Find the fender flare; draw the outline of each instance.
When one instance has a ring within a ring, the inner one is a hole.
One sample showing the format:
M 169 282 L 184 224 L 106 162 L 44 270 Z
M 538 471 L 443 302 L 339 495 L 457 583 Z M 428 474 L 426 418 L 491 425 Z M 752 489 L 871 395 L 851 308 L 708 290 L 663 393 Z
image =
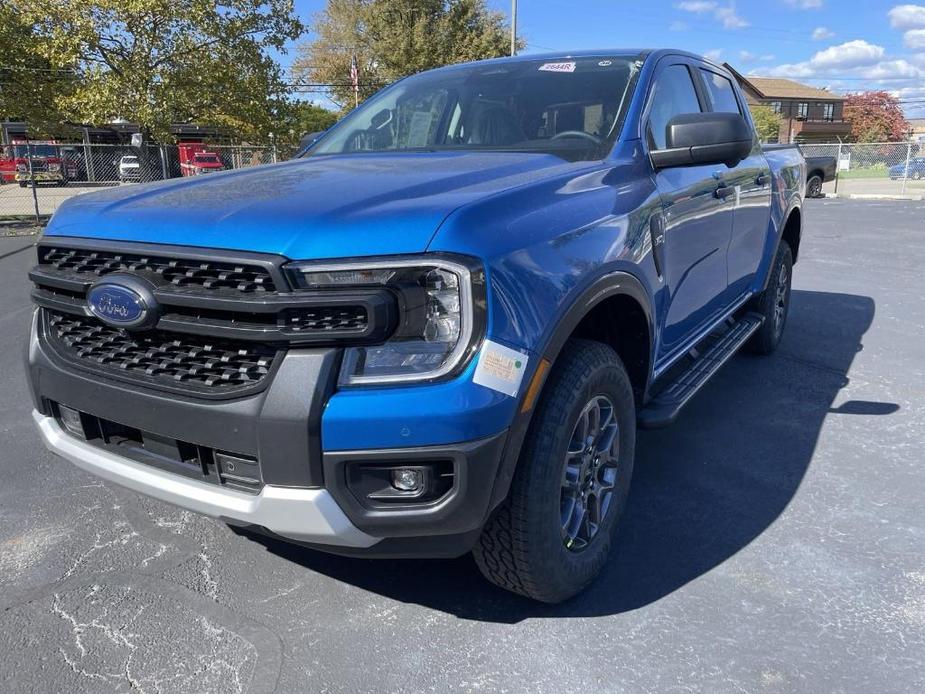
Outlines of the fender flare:
M 803 225 L 803 217 L 802 206 L 799 197 L 792 198 L 785 212 L 782 216 L 782 221 L 777 231 L 773 252 L 769 257 L 770 261 L 764 272 L 764 278 L 761 285 L 761 291 L 766 290 L 770 280 L 772 262 L 776 257 L 781 243 L 783 239 L 783 234 L 792 214 L 797 211 L 800 215 L 800 237 L 802 237 Z M 794 256 L 794 263 L 796 263 L 796 253 Z
M 653 300 L 640 280 L 629 272 L 615 270 L 600 277 L 583 290 L 569 304 L 563 315 L 546 337 L 541 349 L 537 350 L 533 363 L 524 379 L 527 384 L 531 383 L 541 363 L 546 360 L 553 366 L 569 337 L 584 317 L 596 306 L 608 298 L 623 295 L 633 298 L 642 308 L 648 325 L 650 350 L 646 389 L 651 378 L 651 367 L 654 348 L 654 321 Z M 525 438 L 536 407 L 523 411 L 524 402 L 529 388 L 524 388 L 518 399 L 517 409 L 509 430 L 508 438 L 501 459 L 488 512 L 493 511 L 507 496 Z M 551 368 L 542 375 L 539 385 L 540 396 Z

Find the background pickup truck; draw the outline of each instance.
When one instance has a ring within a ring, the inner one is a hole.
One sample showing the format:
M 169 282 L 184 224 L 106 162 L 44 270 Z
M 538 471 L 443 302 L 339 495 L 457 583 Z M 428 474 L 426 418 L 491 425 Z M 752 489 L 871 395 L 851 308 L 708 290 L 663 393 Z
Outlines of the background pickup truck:
M 835 180 L 837 163 L 835 156 L 812 156 L 810 157 L 805 157 L 806 169 L 806 197 L 814 198 L 825 197 L 822 188 L 824 183 Z
M 637 426 L 665 426 L 742 345 L 767 355 L 778 345 L 787 319 L 791 271 L 800 249 L 805 164 L 796 147 L 761 148 L 734 78 L 720 66 L 688 53 L 668 51 L 619 51 L 513 58 L 448 67 L 406 78 L 371 98 L 289 163 L 78 195 L 62 205 L 39 243 L 32 276 L 36 311 L 28 359 L 37 425 L 48 448 L 108 480 L 241 527 L 333 552 L 378 557 L 452 557 L 471 551 L 486 577 L 507 589 L 547 602 L 563 601 L 593 580 L 607 559 L 630 488 Z

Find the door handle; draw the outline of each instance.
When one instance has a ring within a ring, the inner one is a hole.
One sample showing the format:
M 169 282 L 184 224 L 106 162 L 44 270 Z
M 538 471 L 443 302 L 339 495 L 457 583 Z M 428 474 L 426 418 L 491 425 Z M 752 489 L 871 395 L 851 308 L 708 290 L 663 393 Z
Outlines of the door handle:
M 770 181 L 770 175 L 762 173 L 758 175 L 755 182 L 759 186 L 763 186 L 767 185 Z
M 724 200 L 735 193 L 734 187 L 728 186 L 723 185 L 714 190 L 714 197 Z

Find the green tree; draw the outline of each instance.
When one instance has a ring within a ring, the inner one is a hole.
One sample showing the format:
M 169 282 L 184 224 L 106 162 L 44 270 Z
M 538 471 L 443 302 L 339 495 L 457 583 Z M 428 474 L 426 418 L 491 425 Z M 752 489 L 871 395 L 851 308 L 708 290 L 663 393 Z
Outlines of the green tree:
M 47 130 L 50 125 L 61 124 L 61 115 L 55 110 L 55 96 L 72 90 L 74 75 L 71 70 L 58 70 L 38 54 L 36 34 L 32 25 L 9 0 L 0 0 L 0 119 L 24 120 L 41 130 Z
M 73 89 L 56 94 L 54 104 L 69 120 L 102 125 L 120 117 L 139 124 L 143 131 L 163 141 L 169 138 L 169 123 L 194 121 L 219 127 L 250 141 L 265 141 L 275 114 L 289 91 L 278 64 L 267 54 L 268 49 L 283 50 L 286 42 L 297 38 L 304 28 L 294 14 L 292 0 L 85 0 L 79 2 L 39 0 L 7 0 L 34 29 L 36 52 L 56 69 L 70 69 L 79 77 Z
M 301 137 L 306 134 L 327 130 L 335 123 L 338 117 L 337 113 L 312 103 L 301 101 L 290 101 L 279 109 L 274 127 L 278 143 L 287 151 L 295 151 L 298 147 Z
M 764 104 L 750 104 L 749 109 L 761 142 L 776 140 L 779 136 L 779 131 L 781 120 L 781 116 L 769 106 Z
M 507 55 L 510 49 L 510 29 L 501 13 L 489 10 L 484 0 L 328 0 L 326 8 L 314 18 L 316 39 L 301 46 L 293 71 L 300 81 L 328 93 L 333 101 L 343 107 L 352 107 L 354 98 L 350 74 L 352 57 L 356 55 L 359 67 L 360 99 L 366 98 L 382 86 L 407 75 L 447 64 Z

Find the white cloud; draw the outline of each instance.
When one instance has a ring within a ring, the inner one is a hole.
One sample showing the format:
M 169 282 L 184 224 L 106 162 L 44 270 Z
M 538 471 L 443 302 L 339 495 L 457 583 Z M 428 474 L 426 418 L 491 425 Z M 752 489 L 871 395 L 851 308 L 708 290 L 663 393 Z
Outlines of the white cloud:
M 718 4 L 717 2 L 710 0 L 684 0 L 676 5 L 677 9 L 695 13 L 701 13 L 712 12 L 717 8 Z
M 677 9 L 688 12 L 699 14 L 711 14 L 726 29 L 737 29 L 750 26 L 749 22 L 739 15 L 736 10 L 734 2 L 730 2 L 726 5 L 722 5 L 714 0 L 683 0 L 675 5 Z
M 823 0 L 786 0 L 787 4 L 803 10 L 816 9 L 823 7 Z
M 775 60 L 776 56 L 773 54 L 764 54 L 759 57 L 760 62 L 771 62 Z
M 909 48 L 915 50 L 925 50 L 925 29 L 912 29 L 904 32 L 904 44 Z
M 889 10 L 888 14 L 890 21 L 892 27 L 902 29 L 925 28 L 925 5 L 904 4 L 896 6 Z
M 767 72 L 773 76 L 797 78 L 839 77 L 845 75 L 862 79 L 875 80 L 915 79 L 925 76 L 925 63 L 920 67 L 906 59 L 884 59 L 885 51 L 883 47 L 860 40 L 854 40 L 818 52 L 806 61 L 775 66 Z
M 885 52 L 883 47 L 860 40 L 854 40 L 845 43 L 830 47 L 816 53 L 809 62 L 812 67 L 822 70 L 837 68 L 842 69 L 874 64 L 881 60 Z
M 723 49 L 712 49 L 705 51 L 704 55 L 706 58 L 715 62 L 719 62 L 723 53 Z
M 744 63 L 751 62 L 755 60 L 756 56 L 752 53 L 746 50 L 739 51 L 739 60 Z
M 722 24 L 725 29 L 735 29 L 749 27 L 749 22 L 737 14 L 734 5 L 715 9 L 714 15 Z
M 827 40 L 833 38 L 835 35 L 835 33 L 825 27 L 817 27 L 812 34 L 812 40 L 817 41 Z

